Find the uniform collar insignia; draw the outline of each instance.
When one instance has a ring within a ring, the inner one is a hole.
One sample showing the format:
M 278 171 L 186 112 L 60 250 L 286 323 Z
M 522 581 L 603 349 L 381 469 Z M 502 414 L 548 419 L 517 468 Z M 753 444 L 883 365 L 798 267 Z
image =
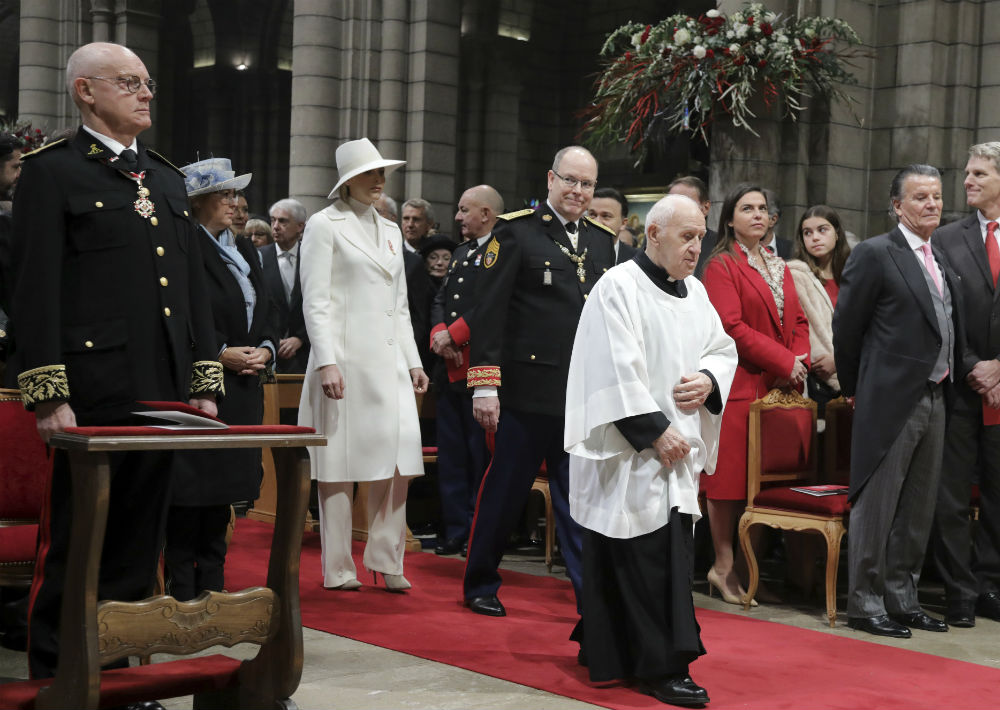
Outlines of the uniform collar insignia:
M 543 214 L 541 219 L 545 222 L 549 222 L 553 219 L 551 214 Z
M 102 154 L 104 152 L 103 149 L 99 148 L 96 143 L 91 143 L 89 152 L 86 154 L 89 156 L 93 156 Z

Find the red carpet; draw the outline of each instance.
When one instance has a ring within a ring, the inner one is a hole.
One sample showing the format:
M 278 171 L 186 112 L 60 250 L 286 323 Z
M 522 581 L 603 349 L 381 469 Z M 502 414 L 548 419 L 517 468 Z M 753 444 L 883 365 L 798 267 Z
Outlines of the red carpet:
M 509 616 L 498 619 L 476 615 L 461 608 L 462 562 L 429 554 L 407 554 L 405 574 L 415 588 L 403 596 L 372 587 L 361 566 L 361 546 L 355 544 L 355 559 L 364 588 L 357 592 L 331 592 L 321 588 L 319 536 L 308 533 L 304 540 L 301 577 L 302 613 L 304 626 L 596 704 L 614 708 L 656 708 L 665 706 L 620 684 L 592 685 L 576 660 L 577 645 L 566 640 L 575 622 L 574 603 L 568 581 L 504 571 L 500 594 Z M 731 614 L 698 609 L 707 654 L 692 666 L 692 676 L 709 690 L 712 709 L 745 708 L 996 708 L 1000 670 L 968 663 Z M 240 519 L 227 557 L 227 588 L 236 589 L 264 582 L 270 525 Z

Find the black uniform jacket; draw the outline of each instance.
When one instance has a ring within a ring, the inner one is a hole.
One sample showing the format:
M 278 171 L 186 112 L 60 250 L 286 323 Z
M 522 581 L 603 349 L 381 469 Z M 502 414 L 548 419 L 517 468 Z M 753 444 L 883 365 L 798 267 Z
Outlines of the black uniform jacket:
M 217 392 L 222 388 L 221 367 L 217 360 L 199 240 L 188 215 L 188 204 L 181 173 L 161 157 L 139 145 L 138 159 L 155 213 L 143 218 L 137 207 L 138 184 L 113 166 L 114 153 L 81 128 L 73 139 L 53 144 L 25 157 L 13 210 L 14 258 L 17 275 L 12 309 L 16 327 L 16 359 L 21 389 L 29 408 L 42 401 L 69 401 L 80 424 L 121 420 L 141 399 L 186 400 L 190 395 Z
M 278 313 L 264 283 L 264 278 L 257 254 L 250 241 L 244 237 L 236 237 L 237 249 L 250 265 L 249 279 L 256 293 L 256 301 L 251 326 L 248 332 L 244 299 L 238 283 L 210 241 L 212 237 L 199 226 L 198 231 L 208 284 L 209 300 L 202 307 L 214 316 L 216 353 L 224 346 L 258 346 L 268 339 L 277 347 Z M 260 449 L 229 449 L 213 451 L 185 452 L 178 457 L 173 500 L 174 505 L 218 505 L 256 499 L 259 493 L 260 473 Z M 219 418 L 231 425 L 260 424 L 264 412 L 260 377 L 256 375 L 242 375 L 225 368 L 224 377 L 226 395 L 219 406 Z
M 606 228 L 584 217 L 579 223 L 577 256 L 583 256 L 583 279 L 579 278 L 577 265 L 557 245 L 572 251 L 572 245 L 559 220 L 547 205 L 536 211 L 527 210 L 502 217 L 494 229 L 494 236 L 484 247 L 482 270 L 476 289 L 477 306 L 471 330 L 471 349 L 467 386 L 498 385 L 501 407 L 561 417 L 565 414 L 565 394 L 569 363 L 578 321 L 585 299 L 600 276 L 614 265 L 613 234 Z
M 300 278 L 300 259 L 295 260 L 296 275 L 290 299 L 286 298 L 277 258 L 277 247 L 272 243 L 258 249 L 261 256 L 264 282 L 272 302 L 277 309 L 279 320 L 276 334 L 279 338 L 298 337 L 303 343 L 295 356 L 286 360 L 279 359 L 275 365 L 276 371 L 280 373 L 304 373 L 307 365 L 310 348 L 302 307 L 302 298 Z M 274 341 L 275 348 L 279 347 L 279 341 Z
M 445 364 L 442 358 L 431 375 L 435 385 L 439 390 L 448 387 L 460 391 L 466 390 L 466 377 L 469 365 L 470 324 L 475 318 L 476 288 L 478 277 L 483 271 L 482 261 L 489 238 L 478 248 L 478 239 L 472 239 L 461 244 L 454 250 L 448 271 L 434 299 L 430 313 L 431 339 L 439 331 L 447 329 L 452 339 L 463 355 L 462 366 L 457 368 Z
M 833 321 L 833 343 L 838 376 L 844 396 L 856 396 L 851 454 L 850 499 L 856 497 L 892 445 L 926 388 L 942 342 L 932 300 L 923 271 L 900 230 L 896 228 L 892 232 L 865 240 L 853 249 L 844 269 Z M 955 344 L 954 367 L 960 369 L 964 340 L 962 295 L 957 276 L 947 265 L 939 250 L 932 242 L 936 260 L 941 267 L 951 294 Z M 952 390 L 946 377 L 945 394 L 950 404 Z
M 949 266 L 957 275 L 964 308 L 963 312 L 966 340 L 962 361 L 955 364 L 956 409 L 978 412 L 982 406 L 982 398 L 964 380 L 978 361 L 1000 358 L 1000 288 L 994 287 L 977 212 L 965 218 L 939 228 L 932 237 L 932 243 L 940 252 Z

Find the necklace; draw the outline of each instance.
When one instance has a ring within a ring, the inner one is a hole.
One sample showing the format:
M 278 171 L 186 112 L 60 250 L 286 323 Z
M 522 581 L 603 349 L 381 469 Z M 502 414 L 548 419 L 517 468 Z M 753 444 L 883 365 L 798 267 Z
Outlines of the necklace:
M 586 277 L 585 266 L 584 264 L 589 248 L 590 247 L 586 247 L 582 255 L 577 255 L 572 253 L 564 246 L 558 242 L 554 241 L 553 242 L 576 266 L 577 275 L 581 283 L 586 283 Z

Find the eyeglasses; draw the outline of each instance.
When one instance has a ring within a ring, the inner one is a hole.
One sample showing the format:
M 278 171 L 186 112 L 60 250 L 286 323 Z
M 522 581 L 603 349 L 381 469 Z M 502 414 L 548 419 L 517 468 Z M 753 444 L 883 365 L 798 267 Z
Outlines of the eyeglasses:
M 155 96 L 157 87 L 157 83 L 152 79 L 142 80 L 138 75 L 124 75 L 116 77 L 89 76 L 82 78 L 102 80 L 114 83 L 131 94 L 138 93 L 144 84 L 151 94 Z
M 552 171 L 567 187 L 572 188 L 578 185 L 585 191 L 591 191 L 595 189 L 597 184 L 596 181 L 584 180 L 580 180 L 574 177 L 563 176 L 554 170 Z

